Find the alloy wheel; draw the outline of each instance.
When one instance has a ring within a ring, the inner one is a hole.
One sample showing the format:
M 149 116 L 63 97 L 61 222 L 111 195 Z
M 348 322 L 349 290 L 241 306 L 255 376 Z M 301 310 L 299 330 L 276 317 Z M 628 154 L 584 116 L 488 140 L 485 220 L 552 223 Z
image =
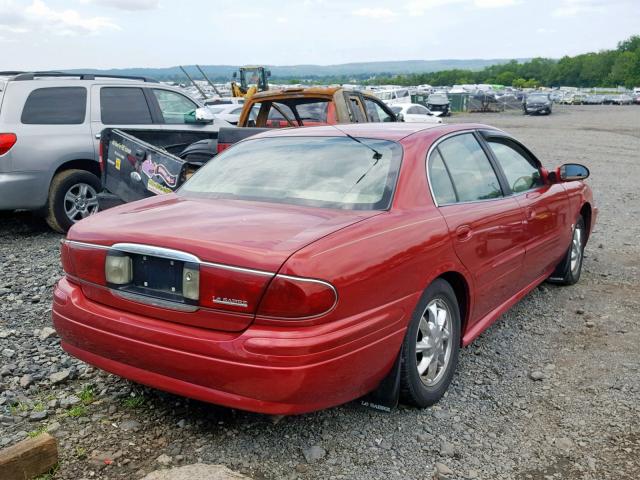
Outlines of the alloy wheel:
M 579 270 L 583 253 L 582 234 L 582 228 L 579 224 L 575 226 L 572 241 L 570 263 L 571 272 L 575 275 Z
M 71 222 L 75 222 L 87 217 L 92 214 L 97 212 L 99 207 L 98 203 L 97 192 L 91 185 L 84 183 L 77 183 L 69 188 L 64 197 L 64 207 L 65 213 Z
M 427 386 L 432 386 L 438 383 L 445 373 L 451 358 L 452 346 L 451 340 L 452 318 L 449 306 L 442 298 L 434 298 L 427 306 L 420 320 L 417 332 L 416 345 L 416 365 L 421 381 Z

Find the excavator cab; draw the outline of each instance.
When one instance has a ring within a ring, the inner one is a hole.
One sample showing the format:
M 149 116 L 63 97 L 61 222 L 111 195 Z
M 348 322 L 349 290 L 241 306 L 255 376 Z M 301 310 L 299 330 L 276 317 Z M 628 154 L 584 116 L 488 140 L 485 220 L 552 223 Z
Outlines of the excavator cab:
M 271 71 L 262 66 L 247 66 L 239 68 L 240 83 L 238 84 L 235 80 L 238 77 L 237 72 L 233 72 L 234 81 L 231 84 L 233 97 L 242 97 L 249 98 L 257 92 L 269 90 L 268 79 L 271 75 Z

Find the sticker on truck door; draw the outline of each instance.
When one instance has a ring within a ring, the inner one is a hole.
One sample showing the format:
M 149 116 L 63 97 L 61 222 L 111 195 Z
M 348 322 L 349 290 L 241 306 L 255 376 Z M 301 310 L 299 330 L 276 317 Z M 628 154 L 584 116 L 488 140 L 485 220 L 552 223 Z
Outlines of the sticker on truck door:
M 150 180 L 156 178 L 160 180 L 170 188 L 176 188 L 178 176 L 171 174 L 167 168 L 163 164 L 154 162 L 149 155 L 145 161 L 141 164 L 141 170 L 148 176 Z

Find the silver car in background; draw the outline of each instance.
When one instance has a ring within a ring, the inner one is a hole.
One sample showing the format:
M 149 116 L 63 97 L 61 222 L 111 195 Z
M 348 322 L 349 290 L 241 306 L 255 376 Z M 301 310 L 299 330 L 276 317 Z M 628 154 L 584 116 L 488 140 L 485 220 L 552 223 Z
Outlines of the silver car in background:
M 101 189 L 99 157 L 100 134 L 105 127 L 143 129 L 148 136 L 168 129 L 184 131 L 185 144 L 199 140 L 197 132 L 212 132 L 229 123 L 214 119 L 201 103 L 175 88 L 141 77 L 125 77 L 49 72 L 0 72 L 0 210 L 29 210 L 43 214 L 51 228 L 62 233 L 74 223 L 98 210 L 98 193 Z

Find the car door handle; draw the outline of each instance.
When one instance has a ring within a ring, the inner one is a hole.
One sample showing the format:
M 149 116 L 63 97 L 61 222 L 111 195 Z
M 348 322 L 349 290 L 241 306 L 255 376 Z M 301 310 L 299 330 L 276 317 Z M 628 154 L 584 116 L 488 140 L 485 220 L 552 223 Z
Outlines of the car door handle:
M 471 237 L 472 231 L 470 226 L 466 225 L 462 225 L 456 229 L 456 237 L 459 241 L 463 241 L 467 240 Z
M 527 208 L 526 211 L 526 219 L 529 220 L 533 220 L 536 216 L 536 212 L 534 208 Z

